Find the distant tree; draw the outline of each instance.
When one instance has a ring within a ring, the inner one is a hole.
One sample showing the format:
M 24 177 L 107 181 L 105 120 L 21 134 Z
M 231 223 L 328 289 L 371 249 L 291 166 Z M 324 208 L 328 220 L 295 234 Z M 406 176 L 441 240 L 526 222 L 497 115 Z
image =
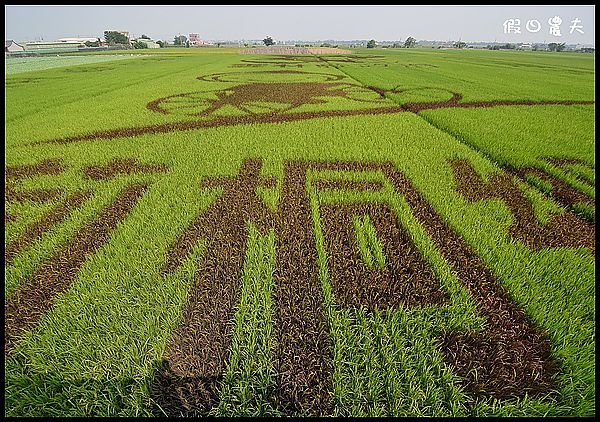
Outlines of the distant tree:
M 99 40 L 95 41 L 87 41 L 84 43 L 86 46 L 87 47 L 99 47 L 100 45 L 100 44 Z
M 142 39 L 148 39 L 150 40 L 151 38 L 144 34 L 143 34 L 139 37 Z
M 497 50 L 499 49 L 506 50 L 516 49 L 516 44 L 506 43 L 498 46 L 499 45 L 494 45 L 492 49 Z
M 375 48 L 376 46 L 376 41 L 374 39 L 370 39 L 372 40 L 368 41 L 366 47 L 369 48 Z
M 595 48 L 589 47 L 584 47 L 580 49 L 577 51 L 584 53 L 593 53 L 595 52 Z
M 548 50 L 550 51 L 554 51 L 559 52 L 564 50 L 565 48 L 565 43 L 549 43 L 548 46 Z
M 187 37 L 186 37 L 183 35 L 179 35 L 174 38 L 174 45 L 179 46 L 183 46 L 185 45 L 187 41 Z
M 404 43 L 404 47 L 406 48 L 410 48 L 415 46 L 417 44 L 416 39 L 412 37 L 408 37 L 405 41 Z
M 138 40 L 133 43 L 133 48 L 136 49 L 144 49 L 148 48 L 147 44 L 144 42 L 140 40 Z
M 270 46 L 275 44 L 275 43 L 272 38 L 273 37 L 268 36 L 267 37 L 263 39 L 263 44 L 264 42 L 265 46 Z
M 109 45 L 122 44 L 128 44 L 129 42 L 128 38 L 124 35 L 119 32 L 115 31 L 104 31 L 104 37 L 106 41 Z
M 156 42 L 159 46 L 161 48 L 165 48 L 166 44 L 165 42 L 161 40 L 157 40 Z
M 466 47 L 468 45 L 465 42 L 459 41 L 453 44 L 454 47 L 457 48 L 461 49 Z

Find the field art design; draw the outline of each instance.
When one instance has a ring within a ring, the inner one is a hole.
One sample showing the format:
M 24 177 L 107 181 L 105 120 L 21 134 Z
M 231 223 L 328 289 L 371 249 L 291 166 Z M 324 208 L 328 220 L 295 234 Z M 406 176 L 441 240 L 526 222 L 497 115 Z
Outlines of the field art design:
M 288 50 L 275 49 L 269 54 L 230 48 L 169 48 L 104 64 L 86 62 L 5 75 L 5 276 L 4 299 L 5 416 L 375 416 L 595 416 L 595 110 L 593 57 L 572 53 L 408 49 Z

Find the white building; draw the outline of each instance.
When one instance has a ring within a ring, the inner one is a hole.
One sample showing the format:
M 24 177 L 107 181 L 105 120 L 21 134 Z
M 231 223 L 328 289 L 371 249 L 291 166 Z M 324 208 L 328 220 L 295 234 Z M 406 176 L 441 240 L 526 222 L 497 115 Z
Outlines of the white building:
M 18 44 L 12 40 L 5 40 L 5 53 L 10 52 L 15 52 L 24 51 L 24 47 Z
M 61 38 L 57 40 L 60 42 L 77 42 L 83 44 L 87 42 L 97 42 L 99 38 L 95 37 L 84 37 L 82 38 L 77 37 L 73 38 Z
M 140 38 L 135 41 L 137 42 L 141 42 L 145 44 L 146 44 L 146 48 L 160 48 L 160 45 L 158 44 L 154 41 L 149 39 Z
M 80 47 L 84 47 L 86 45 L 77 41 L 56 41 L 52 42 L 38 41 L 31 42 L 26 42 L 24 45 L 25 50 L 33 50 L 56 49 L 64 48 L 67 49 L 76 49 Z

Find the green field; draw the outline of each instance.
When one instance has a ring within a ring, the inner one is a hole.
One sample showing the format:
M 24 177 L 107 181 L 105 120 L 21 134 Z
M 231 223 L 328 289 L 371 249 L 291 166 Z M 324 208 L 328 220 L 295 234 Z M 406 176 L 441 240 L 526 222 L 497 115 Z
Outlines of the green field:
M 113 55 L 91 55 L 69 56 L 62 56 L 58 55 L 54 56 L 24 57 L 5 57 L 5 75 L 10 75 L 28 72 L 45 70 L 52 68 L 72 66 L 82 64 L 98 63 L 124 59 L 129 58 L 139 58 L 140 54 L 132 55 L 119 54 L 121 55 L 111 54 Z
M 595 416 L 595 72 L 592 54 L 416 49 L 355 49 L 351 55 L 241 55 L 238 49 L 171 49 L 133 58 L 53 68 L 5 75 L 5 416 Z

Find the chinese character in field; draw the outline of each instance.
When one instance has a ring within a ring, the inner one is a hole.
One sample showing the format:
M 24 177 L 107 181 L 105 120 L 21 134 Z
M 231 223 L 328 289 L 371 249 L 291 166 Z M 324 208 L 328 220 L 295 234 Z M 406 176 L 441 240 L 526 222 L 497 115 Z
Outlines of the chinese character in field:
M 519 34 L 521 33 L 520 26 L 520 19 L 507 19 L 503 24 L 504 29 L 504 33 L 507 34 L 512 33 Z
M 581 21 L 579 18 L 575 18 L 572 22 L 571 20 L 572 26 L 570 26 L 570 34 L 573 34 L 573 30 L 574 32 L 575 30 L 582 34 L 584 33 L 581 28 L 583 28 L 583 25 L 577 25 L 582 22 Z
M 555 16 L 547 20 L 550 26 L 550 35 L 557 36 L 561 36 L 560 27 L 561 22 L 562 24 L 562 20 L 559 16 Z
M 539 32 L 541 28 L 541 24 L 540 23 L 538 20 L 528 20 L 526 23 L 526 28 L 528 32 L 530 32 L 534 33 Z

